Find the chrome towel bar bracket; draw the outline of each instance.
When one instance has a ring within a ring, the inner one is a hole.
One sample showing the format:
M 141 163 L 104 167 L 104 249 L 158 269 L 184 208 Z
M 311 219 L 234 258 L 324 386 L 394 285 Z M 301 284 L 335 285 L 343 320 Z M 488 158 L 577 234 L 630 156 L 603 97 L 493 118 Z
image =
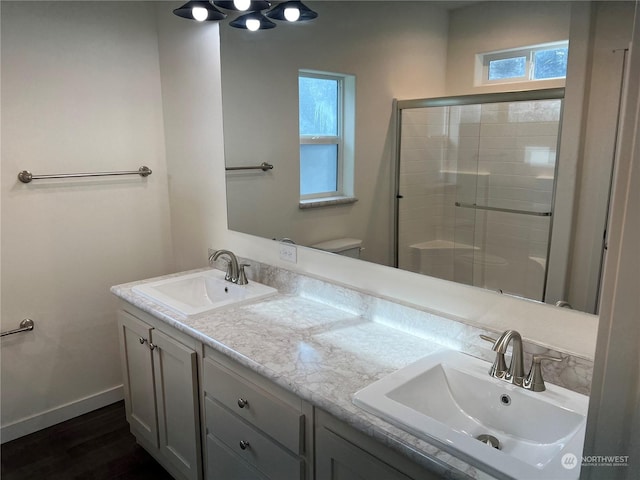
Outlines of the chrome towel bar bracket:
M 146 166 L 141 166 L 138 170 L 132 171 L 99 172 L 87 173 L 54 174 L 44 175 L 34 175 L 30 172 L 26 170 L 21 171 L 18 175 L 19 180 L 24 183 L 29 183 L 33 180 L 46 179 L 71 178 L 107 176 L 128 175 L 132 175 L 136 174 L 142 177 L 146 177 L 152 174 L 152 170 Z
M 27 318 L 22 320 L 19 325 L 19 328 L 3 332 L 0 333 L 0 337 L 2 337 L 14 334 L 28 331 L 32 331 L 34 328 L 34 324 L 33 320 Z

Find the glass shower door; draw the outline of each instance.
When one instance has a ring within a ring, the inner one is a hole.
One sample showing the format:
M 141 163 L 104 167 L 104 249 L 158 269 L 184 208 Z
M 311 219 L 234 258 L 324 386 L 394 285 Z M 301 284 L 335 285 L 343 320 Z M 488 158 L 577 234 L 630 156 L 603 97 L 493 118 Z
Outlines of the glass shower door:
M 543 301 L 553 203 L 559 126 L 562 100 L 556 99 L 485 104 L 481 105 L 477 186 L 475 202 L 475 228 L 473 285 Z M 459 208 L 469 209 L 469 204 L 461 203 Z
M 474 212 L 462 211 L 456 208 L 456 201 L 463 196 L 472 202 L 475 197 L 479 141 L 478 136 L 480 111 L 479 105 L 456 107 L 451 106 L 404 109 L 401 116 L 400 155 L 398 182 L 400 197 L 398 201 L 397 260 L 399 268 L 447 280 L 473 284 L 472 272 L 460 268 L 455 260 L 456 256 L 474 250 Z
M 399 268 L 435 277 L 539 300 L 544 298 L 554 192 L 558 138 L 562 103 L 561 98 L 545 100 L 520 100 L 517 94 L 477 95 L 478 103 L 473 103 L 469 97 L 404 102 L 409 106 L 400 108 L 400 120 L 397 210 L 397 264 Z M 500 98 L 517 97 L 514 101 L 486 103 L 487 98 Z

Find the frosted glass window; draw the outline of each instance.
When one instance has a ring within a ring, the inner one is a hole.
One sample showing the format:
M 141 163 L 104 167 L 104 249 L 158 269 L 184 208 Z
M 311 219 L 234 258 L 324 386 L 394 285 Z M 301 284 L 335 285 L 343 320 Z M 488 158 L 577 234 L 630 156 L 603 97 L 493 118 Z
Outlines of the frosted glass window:
M 300 146 L 300 195 L 310 195 L 328 192 L 337 192 L 338 188 L 338 146 L 329 144 L 328 145 L 318 144 L 305 144 Z
M 489 61 L 489 80 L 507 79 L 524 77 L 526 72 L 526 56 L 509 58 L 498 60 Z
M 353 195 L 353 178 L 354 162 L 353 158 L 355 123 L 355 77 L 344 74 L 301 70 L 298 75 L 300 156 L 300 200 L 304 201 L 339 196 Z
M 533 78 L 536 79 L 561 78 L 566 76 L 568 53 L 568 48 L 556 48 L 536 51 L 534 54 L 534 65 Z
M 299 107 L 300 135 L 337 136 L 339 123 L 339 80 L 335 79 L 317 78 L 299 76 Z
M 475 84 L 480 85 L 487 84 L 532 81 L 565 78 L 567 65 L 568 51 L 568 40 L 551 44 L 536 45 L 512 50 L 495 51 L 476 55 L 477 60 Z

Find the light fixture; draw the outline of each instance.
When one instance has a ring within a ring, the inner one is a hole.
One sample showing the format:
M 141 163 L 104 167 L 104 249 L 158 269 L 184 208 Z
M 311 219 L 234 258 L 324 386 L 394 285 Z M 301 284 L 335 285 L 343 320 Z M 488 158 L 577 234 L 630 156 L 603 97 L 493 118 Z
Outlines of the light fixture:
M 231 26 L 240 29 L 246 29 L 252 31 L 271 29 L 276 27 L 276 24 L 272 22 L 259 11 L 254 11 L 240 16 L 228 24 Z
M 303 22 L 316 19 L 319 15 L 298 0 L 283 1 L 263 15 L 262 11 L 271 8 L 271 2 L 260 0 L 230 0 L 226 1 L 220 0 L 193 0 L 172 11 L 175 15 L 200 22 L 222 20 L 228 16 L 215 7 L 241 12 L 248 12 L 239 16 L 229 23 L 233 27 L 252 31 L 276 28 L 276 24 L 268 19 L 291 22 Z
M 266 16 L 272 19 L 293 22 L 299 22 L 308 21 L 316 18 L 318 14 L 309 8 L 300 1 L 295 0 L 291 1 L 286 1 L 279 4 L 271 10 L 266 13 Z
M 216 8 L 209 1 L 197 0 L 193 0 L 186 3 L 179 8 L 172 10 L 174 14 L 183 18 L 199 21 L 199 22 L 206 21 L 216 21 L 224 19 L 227 15 Z
M 228 10 L 241 11 L 257 11 L 266 9 L 271 6 L 270 2 L 261 0 L 256 1 L 254 0 L 238 0 L 222 1 L 217 0 L 212 3 L 217 6 Z

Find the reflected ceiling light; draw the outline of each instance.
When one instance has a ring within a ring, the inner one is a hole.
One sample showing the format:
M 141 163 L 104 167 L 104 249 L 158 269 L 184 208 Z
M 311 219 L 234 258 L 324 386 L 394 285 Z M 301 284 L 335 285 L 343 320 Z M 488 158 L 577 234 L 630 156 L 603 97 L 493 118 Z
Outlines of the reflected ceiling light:
M 298 0 L 283 1 L 263 15 L 262 11 L 272 7 L 269 1 L 242 0 L 217 1 L 209 0 L 193 0 L 172 11 L 175 15 L 200 22 L 222 20 L 228 16 L 216 8 L 216 6 L 233 11 L 249 11 L 230 22 L 231 27 L 253 31 L 276 28 L 276 24 L 268 19 L 270 18 L 281 21 L 294 22 L 303 22 L 315 19 L 319 15 Z
M 270 2 L 261 0 L 257 1 L 253 0 L 233 0 L 227 1 L 217 0 L 212 3 L 217 6 L 228 10 L 243 11 L 257 11 L 266 9 L 271 6 Z
M 217 21 L 226 18 L 226 14 L 225 14 L 213 6 L 209 1 L 194 0 L 186 3 L 179 8 L 173 10 L 174 14 L 180 17 L 201 22 L 204 21 Z
M 240 29 L 246 29 L 252 31 L 271 29 L 276 27 L 276 24 L 272 22 L 259 11 L 256 11 L 240 16 L 228 24 L 231 26 Z
M 293 7 L 289 7 L 284 10 L 284 15 L 287 21 L 294 22 L 300 19 L 300 10 L 297 8 Z
M 316 18 L 318 14 L 309 8 L 300 1 L 294 0 L 296 1 L 286 1 L 279 4 L 267 13 L 266 16 L 272 19 L 293 22 L 299 21 L 298 22 L 308 21 Z

